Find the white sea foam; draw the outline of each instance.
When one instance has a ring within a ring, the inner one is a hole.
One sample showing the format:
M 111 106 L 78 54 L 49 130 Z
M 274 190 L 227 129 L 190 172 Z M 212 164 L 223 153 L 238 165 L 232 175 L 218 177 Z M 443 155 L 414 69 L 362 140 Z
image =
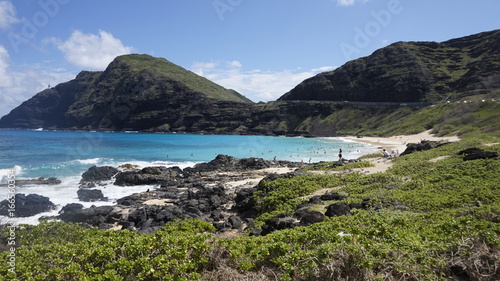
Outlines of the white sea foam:
M 80 203 L 86 208 L 93 206 L 91 205 L 98 206 L 115 205 L 117 200 L 126 196 L 136 193 L 144 192 L 149 189 L 152 190 L 158 187 L 154 185 L 128 186 L 123 187 L 113 185 L 113 180 L 103 183 L 103 186 L 99 186 L 94 189 L 102 190 L 104 197 L 108 197 L 108 201 L 90 202 L 83 202 L 79 201 L 77 194 L 79 187 L 80 176 L 62 178 L 62 184 L 50 186 L 42 185 L 30 185 L 20 186 L 16 188 L 16 193 L 28 195 L 31 194 L 38 194 L 49 198 L 57 207 L 56 209 L 49 212 L 45 212 L 31 217 L 21 218 L 11 218 L 4 216 L 0 216 L 0 224 L 14 223 L 21 224 L 38 224 L 38 218 L 45 216 L 57 216 L 59 211 L 66 205 L 70 203 Z M 0 198 L 8 198 L 7 189 L 0 189 Z
M 108 198 L 108 201 L 90 202 L 81 202 L 78 198 L 77 193 L 81 176 L 61 177 L 61 184 L 57 185 L 25 185 L 16 187 L 16 194 L 36 194 L 48 197 L 58 208 L 49 212 L 45 212 L 31 217 L 21 218 L 9 218 L 4 216 L 0 216 L 0 224 L 14 223 L 21 224 L 38 224 L 41 217 L 48 217 L 57 216 L 59 211 L 66 205 L 70 203 L 80 203 L 86 208 L 93 206 L 115 205 L 117 200 L 126 196 L 136 193 L 144 192 L 148 190 L 152 190 L 159 187 L 157 185 L 123 186 L 125 187 L 113 185 L 114 179 L 110 180 L 95 188 L 101 190 L 104 196 Z M 140 169 L 151 166 L 163 166 L 170 167 L 177 166 L 181 168 L 191 167 L 198 163 L 193 161 L 187 162 L 163 161 L 155 161 L 151 162 L 145 161 L 131 161 L 119 162 L 112 159 L 93 158 L 91 159 L 81 159 L 73 161 L 83 165 L 93 165 L 97 164 L 102 166 L 107 165 L 117 167 L 127 164 L 130 164 Z M 0 189 L 0 202 L 8 197 L 7 189 Z M 1 169 L 0 176 L 8 177 L 10 169 Z M 18 180 L 23 167 L 15 166 L 16 174 Z M 69 162 L 61 163 L 60 168 L 69 164 Z
M 129 164 L 140 169 L 147 167 L 155 166 L 159 166 L 172 167 L 176 166 L 182 169 L 189 167 L 192 167 L 198 163 L 202 163 L 201 162 L 191 161 L 182 162 L 168 161 L 154 161 L 150 162 L 146 161 L 124 161 L 122 162 L 118 162 L 108 163 L 112 165 L 110 166 L 120 167 Z
M 96 164 L 100 162 L 101 158 L 94 158 L 90 159 L 80 159 L 74 160 L 80 163 L 81 164 L 87 165 L 88 164 Z
M 16 165 L 11 168 L 5 169 L 0 169 L 0 183 L 7 183 L 7 181 L 9 177 L 11 174 L 11 170 L 14 169 L 15 173 L 16 178 L 17 177 L 22 174 L 23 170 L 21 166 Z

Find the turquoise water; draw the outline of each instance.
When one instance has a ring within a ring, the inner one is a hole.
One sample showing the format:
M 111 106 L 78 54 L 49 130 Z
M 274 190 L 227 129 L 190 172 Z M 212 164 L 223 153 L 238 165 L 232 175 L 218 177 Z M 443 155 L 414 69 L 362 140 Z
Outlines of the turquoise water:
M 93 165 L 109 165 L 116 166 L 127 163 L 136 164 L 140 166 L 157 165 L 186 167 L 195 163 L 213 160 L 219 154 L 225 154 L 239 158 L 250 157 L 259 157 L 270 160 L 275 157 L 279 160 L 314 162 L 336 160 L 339 148 L 343 149 L 345 158 L 356 158 L 365 153 L 369 152 L 372 148 L 366 145 L 348 141 L 338 138 L 300 138 L 261 136 L 220 135 L 167 134 L 123 133 L 101 132 L 69 132 L 47 131 L 11 130 L 0 130 L 0 169 L 5 174 L 8 169 L 14 166 L 18 169 L 19 176 L 28 177 L 64 177 L 78 175 Z

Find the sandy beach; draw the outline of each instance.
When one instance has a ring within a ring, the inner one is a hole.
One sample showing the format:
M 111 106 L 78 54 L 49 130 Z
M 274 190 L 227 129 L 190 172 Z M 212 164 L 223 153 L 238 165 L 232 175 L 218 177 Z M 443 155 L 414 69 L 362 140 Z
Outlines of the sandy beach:
M 355 136 L 347 136 L 343 138 L 358 142 L 370 144 L 376 147 L 376 151 L 373 152 L 380 152 L 383 148 L 390 152 L 393 150 L 399 151 L 401 154 L 406 148 L 406 143 L 418 143 L 424 140 L 439 141 L 448 141 L 452 142 L 461 140 L 457 136 L 445 137 L 438 137 L 431 134 L 429 130 L 418 134 L 410 135 L 401 135 L 389 137 L 365 137 L 359 138 Z
M 357 168 L 348 170 L 326 171 L 313 171 L 310 173 L 319 174 L 336 174 L 354 172 L 359 172 L 363 174 L 370 174 L 388 171 L 386 170 L 393 166 L 393 161 L 390 159 L 382 157 L 382 149 L 386 149 L 390 153 L 393 151 L 397 151 L 401 153 L 406 150 L 406 143 L 418 143 L 424 140 L 439 141 L 448 141 L 453 142 L 461 140 L 457 136 L 445 137 L 438 137 L 431 134 L 429 130 L 418 134 L 410 135 L 401 135 L 389 137 L 365 137 L 359 138 L 355 136 L 346 136 L 345 139 L 351 140 L 357 142 L 369 144 L 374 146 L 374 153 L 380 152 L 380 157 L 371 158 L 366 160 L 375 165 L 373 167 Z M 226 188 L 233 189 L 237 187 L 249 187 L 254 186 L 268 174 L 273 173 L 281 174 L 290 172 L 295 170 L 295 168 L 275 168 L 277 167 L 254 171 L 252 176 L 249 176 L 247 179 L 227 182 L 224 184 Z

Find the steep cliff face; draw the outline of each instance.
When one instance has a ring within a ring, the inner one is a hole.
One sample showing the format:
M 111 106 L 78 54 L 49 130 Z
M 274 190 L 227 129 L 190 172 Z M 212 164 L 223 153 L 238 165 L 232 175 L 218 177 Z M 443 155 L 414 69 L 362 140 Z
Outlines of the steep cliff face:
M 455 100 L 474 95 L 481 95 L 485 98 L 498 98 L 500 94 L 500 30 L 496 30 L 447 41 L 442 43 L 428 42 L 399 42 L 378 50 L 370 56 L 351 61 L 333 71 L 322 73 L 306 80 L 284 95 L 278 100 L 311 100 L 385 102 L 435 102 L 445 100 Z
M 52 88 L 44 90 L 14 109 L 7 115 L 0 119 L 0 128 L 38 128 L 43 127 L 47 128 L 51 127 L 64 128 L 68 124 L 66 112 L 70 106 L 89 91 L 88 85 L 92 85 L 101 73 L 99 72 L 92 72 L 82 71 L 75 79 L 65 83 L 60 84 Z

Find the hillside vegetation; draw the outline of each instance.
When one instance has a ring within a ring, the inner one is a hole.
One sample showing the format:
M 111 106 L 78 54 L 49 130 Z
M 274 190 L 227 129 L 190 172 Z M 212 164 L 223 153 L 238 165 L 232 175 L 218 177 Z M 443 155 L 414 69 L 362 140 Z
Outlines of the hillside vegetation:
M 419 133 L 426 130 L 432 129 L 432 133 L 439 136 L 454 135 L 458 135 L 462 137 L 473 136 L 478 136 L 500 138 L 500 102 L 487 102 L 475 101 L 477 102 L 459 103 L 445 103 L 417 109 L 406 107 L 388 107 L 370 108 L 346 107 L 339 111 L 318 120 L 323 126 L 337 127 L 337 135 L 362 135 L 385 136 L 412 134 Z
M 439 43 L 435 42 L 398 42 L 375 51 L 372 55 L 351 61 L 333 71 L 321 73 L 302 82 L 289 92 L 282 96 L 279 100 L 355 101 L 376 102 L 424 102 L 457 101 L 465 98 L 488 99 L 500 97 L 500 30 L 494 30 Z
M 117 60 L 126 64 L 135 72 L 139 72 L 145 70 L 151 71 L 160 76 L 164 76 L 170 79 L 178 81 L 184 84 L 189 88 L 197 92 L 202 93 L 212 98 L 219 100 L 239 102 L 247 102 L 251 103 L 251 101 L 247 98 L 233 90 L 229 90 L 221 86 L 214 83 L 207 79 L 170 62 L 163 58 L 157 58 L 147 55 L 141 55 L 136 54 L 132 55 L 126 55 L 118 57 Z
M 284 135 L 327 136 L 357 135 L 364 136 L 388 136 L 420 133 L 432 129 L 432 133 L 442 136 L 455 134 L 461 137 L 474 136 L 480 136 L 484 138 L 500 138 L 500 102 L 490 101 L 473 101 L 465 103 L 443 103 L 421 108 L 416 108 L 401 106 L 368 106 L 353 105 L 343 102 L 305 102 L 296 103 L 275 102 L 262 105 L 258 105 L 267 117 L 260 122 L 267 125 L 267 132 Z

